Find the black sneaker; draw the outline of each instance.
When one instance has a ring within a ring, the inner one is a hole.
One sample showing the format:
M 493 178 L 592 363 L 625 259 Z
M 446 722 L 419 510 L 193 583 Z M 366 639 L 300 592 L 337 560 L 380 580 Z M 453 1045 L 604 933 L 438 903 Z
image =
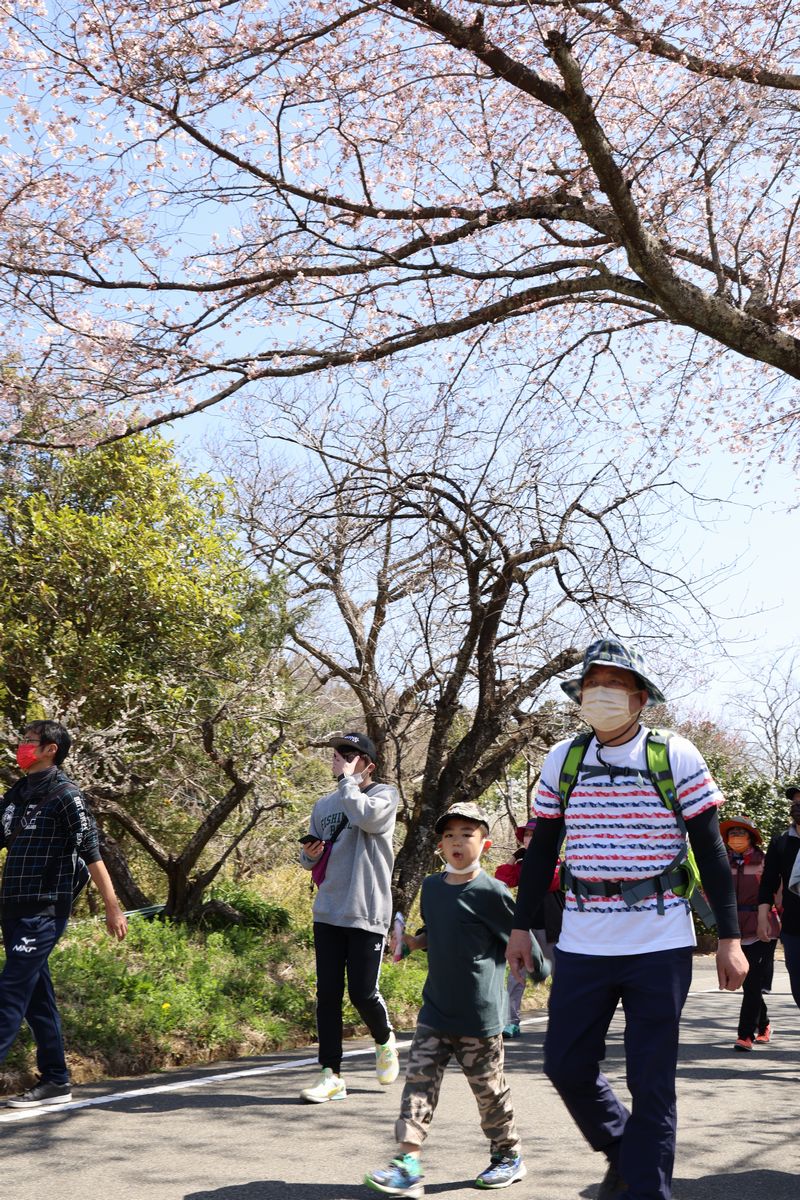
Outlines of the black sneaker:
M 23 1093 L 7 1100 L 7 1106 L 18 1108 L 28 1108 L 46 1106 L 53 1106 L 70 1102 L 72 1098 L 70 1084 L 57 1084 L 40 1080 L 37 1084 Z
M 626 1190 L 626 1186 L 625 1182 L 619 1174 L 615 1167 L 609 1164 L 608 1168 L 599 1188 L 596 1200 L 613 1200 Z

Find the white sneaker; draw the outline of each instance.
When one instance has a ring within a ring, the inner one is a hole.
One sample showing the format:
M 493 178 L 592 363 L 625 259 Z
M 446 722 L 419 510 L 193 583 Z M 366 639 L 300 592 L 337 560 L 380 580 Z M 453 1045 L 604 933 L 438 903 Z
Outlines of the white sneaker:
M 344 1100 L 347 1096 L 346 1088 L 342 1079 L 328 1067 L 322 1069 L 315 1083 L 309 1087 L 302 1090 L 300 1094 L 301 1098 L 307 1102 L 314 1103 L 322 1103 L 332 1100 Z
M 388 1042 L 382 1045 L 376 1043 L 376 1072 L 378 1080 L 382 1085 L 388 1086 L 397 1079 L 400 1067 L 396 1044 L 395 1032 L 390 1032 Z

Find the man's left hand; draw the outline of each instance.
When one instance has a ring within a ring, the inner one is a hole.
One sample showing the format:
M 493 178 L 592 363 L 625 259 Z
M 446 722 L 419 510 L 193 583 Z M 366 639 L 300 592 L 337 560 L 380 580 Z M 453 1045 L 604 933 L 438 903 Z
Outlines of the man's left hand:
M 531 945 L 531 937 L 527 930 L 512 929 L 507 946 L 506 957 L 512 976 L 520 983 L 525 983 L 527 977 L 533 974 L 534 966 Z
M 106 926 L 109 934 L 121 941 L 126 937 L 128 926 L 127 919 L 124 912 L 118 904 L 115 906 L 110 904 L 106 909 Z
M 719 986 L 720 990 L 727 990 L 734 991 L 741 985 L 749 970 L 749 964 L 742 950 L 739 939 L 721 939 L 718 944 L 716 959 Z

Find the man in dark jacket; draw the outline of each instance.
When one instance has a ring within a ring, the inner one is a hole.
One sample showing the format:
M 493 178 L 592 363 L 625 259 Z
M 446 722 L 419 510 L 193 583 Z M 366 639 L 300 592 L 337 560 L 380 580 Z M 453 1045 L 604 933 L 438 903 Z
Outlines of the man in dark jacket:
M 770 912 L 782 883 L 783 887 L 782 897 L 781 938 L 784 949 L 785 962 L 795 1003 L 800 1007 L 800 897 L 789 890 L 788 881 L 800 848 L 800 788 L 794 785 L 786 789 L 785 795 L 790 804 L 791 825 L 785 832 L 772 838 L 768 848 L 758 898 L 758 938 L 767 942 L 770 937 Z
M 0 976 L 0 1063 L 5 1058 L 25 1019 L 36 1041 L 40 1079 L 34 1087 L 7 1102 L 14 1108 L 61 1104 L 72 1100 L 59 1016 L 48 964 L 49 956 L 67 925 L 75 891 L 91 875 L 105 906 L 108 932 L 122 941 L 128 925 L 99 852 L 97 828 L 75 784 L 59 769 L 72 744 L 68 731 L 56 721 L 34 721 L 25 728 L 17 750 L 17 764 L 26 774 L 6 793 L 0 806 L 0 847 L 7 851 L 0 893 L 0 921 L 7 960 Z

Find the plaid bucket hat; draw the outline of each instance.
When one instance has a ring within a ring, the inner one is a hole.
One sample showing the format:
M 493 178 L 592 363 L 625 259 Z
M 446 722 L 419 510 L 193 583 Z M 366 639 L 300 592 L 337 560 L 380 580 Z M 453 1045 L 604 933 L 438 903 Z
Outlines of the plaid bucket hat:
M 648 706 L 666 702 L 660 689 L 651 677 L 651 673 L 644 658 L 639 652 L 629 648 L 616 638 L 607 637 L 593 642 L 585 651 L 581 672 L 578 677 L 564 681 L 560 685 L 565 694 L 576 703 L 580 703 L 580 695 L 583 681 L 590 667 L 596 664 L 606 665 L 633 672 L 641 682 L 648 695 Z

